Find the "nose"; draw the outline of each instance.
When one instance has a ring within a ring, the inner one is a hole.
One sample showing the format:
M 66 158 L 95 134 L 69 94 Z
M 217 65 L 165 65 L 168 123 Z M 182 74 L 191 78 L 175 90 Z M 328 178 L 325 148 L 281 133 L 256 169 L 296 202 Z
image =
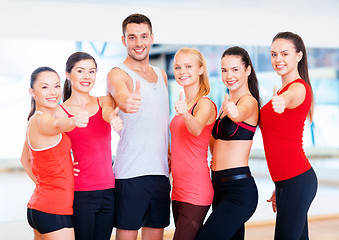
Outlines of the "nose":
M 87 72 L 85 72 L 84 78 L 87 79 L 89 79 L 90 78 L 90 74 Z
M 233 73 L 232 75 L 231 71 L 228 71 L 226 74 L 226 78 L 229 79 L 231 79 L 233 77 Z

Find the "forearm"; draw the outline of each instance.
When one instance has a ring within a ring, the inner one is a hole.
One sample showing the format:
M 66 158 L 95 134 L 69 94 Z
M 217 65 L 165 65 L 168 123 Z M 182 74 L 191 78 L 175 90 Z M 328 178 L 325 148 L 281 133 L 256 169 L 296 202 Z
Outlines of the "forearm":
M 191 134 L 195 136 L 199 136 L 200 135 L 202 131 L 205 126 L 203 123 L 202 123 L 189 113 L 185 113 L 187 114 L 183 114 L 182 117 L 184 120 L 186 126 L 188 130 Z

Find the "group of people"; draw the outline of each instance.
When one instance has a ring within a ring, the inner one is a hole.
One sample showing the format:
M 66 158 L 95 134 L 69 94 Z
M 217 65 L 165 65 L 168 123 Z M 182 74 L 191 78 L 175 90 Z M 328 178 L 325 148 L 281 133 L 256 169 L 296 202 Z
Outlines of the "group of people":
M 258 192 L 248 164 L 250 151 L 257 126 L 261 128 L 266 158 L 275 189 L 271 198 L 273 210 L 277 211 L 275 239 L 308 239 L 307 213 L 317 190 L 317 178 L 303 150 L 302 139 L 304 124 L 307 117 L 312 122 L 314 102 L 312 90 L 308 74 L 306 50 L 302 39 L 296 34 L 289 32 L 280 32 L 274 37 L 271 47 L 271 57 L 272 67 L 281 78 L 283 84 L 279 90 L 274 89 L 272 99 L 261 108 L 258 81 L 249 55 L 245 49 L 238 47 L 228 48 L 221 57 L 221 77 L 228 90 L 219 111 L 213 101 L 207 97 L 210 91 L 207 66 L 204 56 L 197 49 L 183 48 L 175 53 L 173 66 L 175 80 L 183 89 L 175 103 L 176 116 L 169 123 L 169 111 L 167 75 L 164 71 L 149 64 L 149 52 L 154 39 L 151 21 L 143 14 L 131 14 L 122 23 L 122 42 L 127 51 L 127 58 L 107 74 L 108 96 L 92 97 L 89 92 L 94 86 L 97 68 L 96 60 L 88 53 L 78 52 L 71 55 L 66 62 L 66 80 L 62 92 L 59 75 L 50 67 L 41 67 L 32 72 L 30 88 L 32 103 L 21 161 L 28 175 L 37 185 L 28 205 L 27 212 L 28 222 L 34 230 L 34 239 L 76 239 L 87 240 L 110 239 L 113 227 L 116 227 L 116 240 L 136 240 L 140 228 L 143 240 L 163 240 L 164 228 L 169 225 L 171 203 L 175 225 L 174 240 L 193 240 L 244 239 L 245 230 L 244 224 L 255 212 L 258 201 Z M 120 136 L 112 169 L 111 134 L 112 127 Z M 210 167 L 208 166 L 208 148 L 212 156 Z M 171 184 L 169 177 L 172 173 L 172 194 L 170 199 Z M 211 204 L 212 213 L 205 219 Z M 171 136 L 169 144 L 169 129 Z

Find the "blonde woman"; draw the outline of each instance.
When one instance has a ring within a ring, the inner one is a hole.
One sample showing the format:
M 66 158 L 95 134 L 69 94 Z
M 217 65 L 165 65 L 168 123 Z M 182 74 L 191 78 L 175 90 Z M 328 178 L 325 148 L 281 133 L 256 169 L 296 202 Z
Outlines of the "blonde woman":
M 217 110 L 216 106 L 207 96 L 210 90 L 206 63 L 204 57 L 199 51 L 189 48 L 182 48 L 176 54 L 174 58 L 174 75 L 177 83 L 183 87 L 185 94 L 185 100 L 181 91 L 179 99 L 175 104 L 176 115 L 172 120 L 170 125 L 171 137 L 171 145 L 172 161 L 171 165 L 173 181 L 172 202 L 173 215 L 176 227 L 174 235 L 174 240 L 194 240 L 202 225 L 210 205 L 213 200 L 213 190 L 207 160 L 208 152 L 208 145 L 214 123 L 216 118 Z

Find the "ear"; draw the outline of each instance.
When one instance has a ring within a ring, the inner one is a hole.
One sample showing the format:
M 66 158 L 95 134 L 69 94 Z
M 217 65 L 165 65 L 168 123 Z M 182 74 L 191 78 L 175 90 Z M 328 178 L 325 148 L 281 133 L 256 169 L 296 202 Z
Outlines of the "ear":
M 245 71 L 247 76 L 248 77 L 251 73 L 251 66 L 249 65 L 246 69 Z
M 124 46 L 126 47 L 127 43 L 126 44 L 126 39 L 124 35 L 122 35 L 121 40 Z
M 199 69 L 199 75 L 202 75 L 204 72 L 204 67 L 202 65 Z
M 34 89 L 30 88 L 29 87 L 29 92 L 32 97 L 35 98 L 35 96 Z
M 300 62 L 303 56 L 303 52 L 301 51 L 300 50 L 297 54 L 297 62 Z
M 66 80 L 67 78 L 70 82 L 70 72 L 69 74 L 66 70 L 65 76 L 66 74 Z
M 151 36 L 152 43 L 153 45 L 154 39 L 154 33 L 151 33 L 150 38 Z

